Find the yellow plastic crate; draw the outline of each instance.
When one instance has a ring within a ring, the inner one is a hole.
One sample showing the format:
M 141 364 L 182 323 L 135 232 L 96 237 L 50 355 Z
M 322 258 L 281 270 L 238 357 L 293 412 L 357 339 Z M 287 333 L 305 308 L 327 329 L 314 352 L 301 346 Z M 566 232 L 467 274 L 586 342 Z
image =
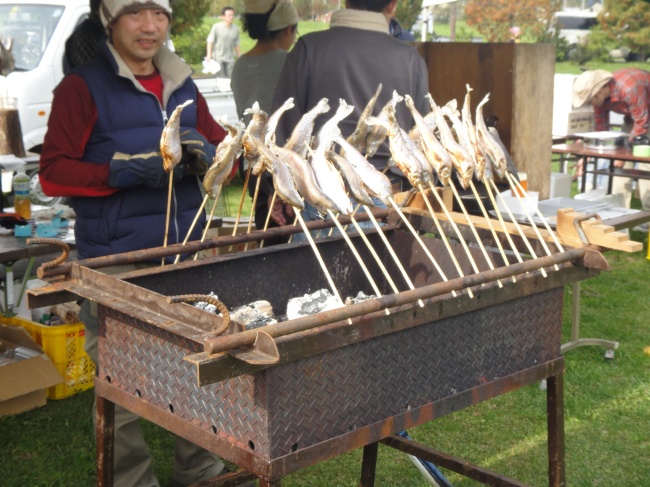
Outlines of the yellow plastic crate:
M 48 399 L 64 399 L 94 386 L 95 366 L 84 350 L 85 332 L 83 323 L 79 323 L 50 326 L 42 325 L 16 316 L 11 318 L 0 318 L 3 323 L 22 327 L 30 334 L 32 338 L 44 351 L 52 361 L 61 375 L 65 378 L 65 382 L 49 388 L 47 394 Z

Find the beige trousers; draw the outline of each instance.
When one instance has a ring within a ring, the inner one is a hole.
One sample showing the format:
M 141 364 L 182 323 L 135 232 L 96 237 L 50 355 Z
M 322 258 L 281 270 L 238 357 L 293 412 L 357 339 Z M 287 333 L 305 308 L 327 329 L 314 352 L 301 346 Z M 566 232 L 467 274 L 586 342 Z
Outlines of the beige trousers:
M 114 455 L 114 486 L 119 487 L 159 487 L 159 483 L 152 470 L 150 452 L 148 447 L 143 437 L 138 416 L 115 404 Z M 174 485 L 187 485 L 219 475 L 224 466 L 222 460 L 212 453 L 182 438 L 177 436 L 175 442 L 175 450 L 173 466 Z M 98 330 L 97 309 L 96 304 L 86 301 L 82 305 L 80 317 L 86 326 L 85 335 L 85 349 L 91 359 L 97 366 L 98 360 L 98 334 L 93 330 Z M 96 403 L 93 408 L 93 417 L 96 418 Z

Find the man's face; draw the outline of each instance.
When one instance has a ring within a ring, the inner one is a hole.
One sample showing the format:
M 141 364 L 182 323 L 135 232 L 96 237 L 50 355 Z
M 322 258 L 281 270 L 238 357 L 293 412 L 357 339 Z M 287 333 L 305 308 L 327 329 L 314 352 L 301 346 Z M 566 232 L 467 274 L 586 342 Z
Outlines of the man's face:
M 235 15 L 234 10 L 228 8 L 222 16 L 224 22 L 230 25 L 231 24 L 233 23 Z
M 130 63 L 140 63 L 150 61 L 158 51 L 165 41 L 169 24 L 169 19 L 164 11 L 160 9 L 151 9 L 147 8 L 125 13 L 119 17 L 112 27 L 112 43 L 124 61 L 131 67 Z
M 590 105 L 594 107 L 599 107 L 603 105 L 606 100 L 610 95 L 609 85 L 605 85 L 595 94 L 589 102 Z

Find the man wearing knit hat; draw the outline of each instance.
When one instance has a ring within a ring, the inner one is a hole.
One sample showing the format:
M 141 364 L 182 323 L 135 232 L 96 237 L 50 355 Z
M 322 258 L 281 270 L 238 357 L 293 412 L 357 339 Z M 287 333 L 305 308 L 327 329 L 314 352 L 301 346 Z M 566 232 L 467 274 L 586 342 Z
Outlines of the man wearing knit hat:
M 630 134 L 630 140 L 639 135 L 650 135 L 650 72 L 634 68 L 624 68 L 610 73 L 603 70 L 592 70 L 583 72 L 574 82 L 572 104 L 577 108 L 589 103 L 595 111 L 596 131 L 602 131 L 609 130 L 610 126 L 609 119 L 610 111 L 624 115 L 623 131 Z M 615 193 L 622 192 L 626 200 L 626 206 L 630 206 L 632 179 L 615 177 L 612 191 Z M 644 211 L 650 211 L 650 180 L 637 180 L 639 194 Z M 633 168 L 635 163 L 616 161 L 616 167 Z M 640 230 L 647 231 L 647 227 Z
M 95 57 L 87 63 L 72 70 L 56 88 L 40 161 L 39 175 L 43 191 L 50 196 L 69 197 L 76 214 L 75 237 L 79 259 L 84 259 L 161 246 L 164 242 L 167 210 L 167 195 L 170 178 L 164 169 L 160 149 L 161 135 L 167 119 L 178 105 L 191 99 L 191 104 L 183 110 L 180 122 L 184 156 L 173 172 L 172 222 L 169 226 L 168 243 L 179 243 L 184 240 L 201 205 L 202 199 L 197 175 L 205 173 L 215 154 L 215 146 L 225 138 L 226 132 L 211 117 L 205 100 L 199 93 L 192 79 L 190 67 L 164 46 L 171 16 L 168 0 L 103 0 L 99 13 L 109 39 L 98 44 Z M 116 486 L 159 486 L 152 470 L 149 450 L 142 436 L 138 416 L 116 405 L 114 437 L 114 482 Z M 174 459 L 174 485 L 186 485 L 218 475 L 223 470 L 223 463 L 218 457 L 181 438 L 177 438 Z M 96 364 L 98 357 L 97 341 L 99 328 L 96 305 L 86 300 L 79 315 L 86 327 L 85 349 Z M 189 239 L 199 239 L 202 225 L 197 225 Z M 128 267 L 101 269 L 108 273 L 127 271 Z

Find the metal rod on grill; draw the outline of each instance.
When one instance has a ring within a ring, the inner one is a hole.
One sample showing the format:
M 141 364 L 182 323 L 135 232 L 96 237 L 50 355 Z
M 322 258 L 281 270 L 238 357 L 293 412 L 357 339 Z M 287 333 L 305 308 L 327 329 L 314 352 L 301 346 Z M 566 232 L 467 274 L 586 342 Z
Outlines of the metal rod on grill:
M 530 272 L 557 264 L 583 258 L 588 251 L 585 247 L 581 247 L 560 253 L 499 268 L 464 277 L 425 286 L 416 289 L 369 300 L 344 307 L 270 326 L 265 328 L 266 333 L 275 338 L 303 331 L 347 319 L 349 321 L 355 317 L 382 310 L 387 307 L 395 307 L 411 303 L 421 299 L 426 299 L 442 295 L 455 290 L 460 290 L 470 286 L 476 286 L 500 279 L 508 278 L 514 275 Z M 205 339 L 204 348 L 206 353 L 211 354 L 232 350 L 242 347 L 253 345 L 257 335 L 257 330 L 249 330 L 233 334 Z
M 510 265 L 509 261 L 494 227 L 486 209 L 474 184 L 472 179 L 469 180 L 469 185 L 478 203 L 482 213 L 486 221 L 494 239 L 502 257 L 506 265 Z M 512 278 L 513 282 L 516 282 L 516 278 L 513 276 Z
M 338 220 L 334 216 L 331 210 L 327 209 L 328 213 L 334 221 L 342 236 L 350 248 L 353 254 L 357 260 L 363 271 L 370 283 L 374 291 L 377 296 L 383 296 L 376 284 L 374 280 L 370 274 L 366 266 L 358 252 L 356 248 L 350 239 L 345 230 Z M 386 315 L 390 314 L 389 310 L 386 308 Z
M 364 205 L 365 212 L 369 217 L 373 224 L 377 230 L 379 235 L 401 273 L 404 279 L 411 290 L 415 289 L 414 285 L 409 277 L 391 245 L 381 229 L 373 214 L 368 207 Z M 419 299 L 418 303 L 420 307 L 424 306 L 423 302 Z
M 499 192 L 495 182 L 491 179 L 490 182 L 492 184 L 497 196 L 503 204 L 512 222 L 522 238 L 524 243 L 533 257 L 533 258 L 537 258 L 536 254 L 524 232 L 512 213 L 509 207 Z M 546 272 L 543 268 L 541 271 L 543 276 L 548 277 Z
M 520 186 L 521 192 L 518 190 L 514 183 L 514 179 L 509 172 L 506 172 L 505 175 L 509 183 L 511 188 L 511 192 L 515 195 L 525 213 L 528 220 L 531 226 L 535 232 L 541 244 L 547 255 L 551 255 L 551 252 L 547 245 L 545 239 L 541 235 L 538 228 L 533 219 L 531 213 L 528 208 L 523 201 L 522 196 L 523 194 L 527 200 L 528 198 L 527 193 L 524 188 Z M 556 264 L 555 270 L 559 270 L 559 268 Z

